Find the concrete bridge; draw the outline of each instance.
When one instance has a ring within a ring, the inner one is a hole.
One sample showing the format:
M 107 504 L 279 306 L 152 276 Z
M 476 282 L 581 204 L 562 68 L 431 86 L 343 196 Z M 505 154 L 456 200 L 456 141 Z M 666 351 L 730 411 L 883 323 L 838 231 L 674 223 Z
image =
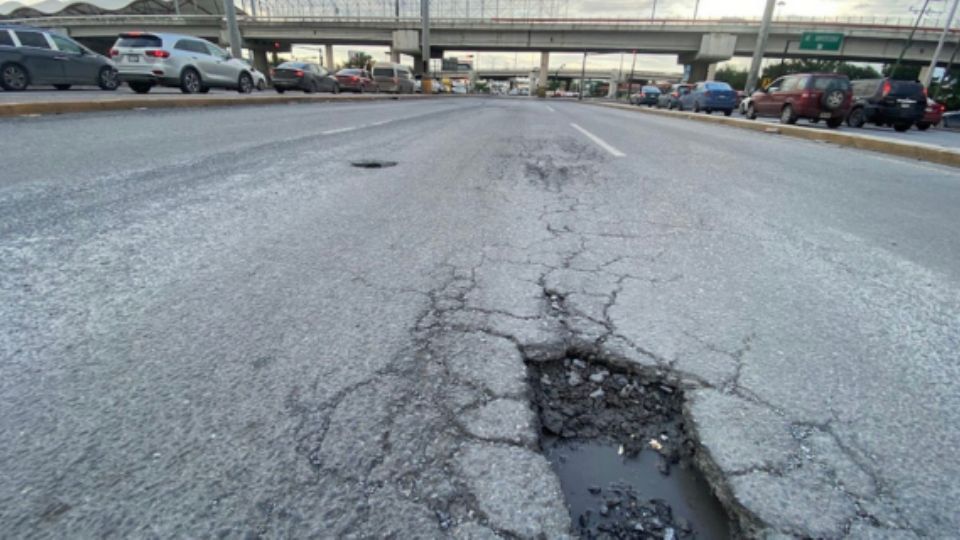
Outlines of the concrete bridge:
M 431 57 L 440 57 L 445 50 L 498 51 L 536 51 L 542 53 L 541 66 L 549 66 L 549 52 L 630 52 L 677 55 L 679 63 L 691 66 L 691 78 L 708 78 L 711 65 L 736 57 L 753 55 L 760 21 L 746 18 L 715 19 L 431 19 Z M 332 59 L 332 45 L 374 45 L 390 47 L 396 57 L 401 53 L 419 56 L 419 18 L 333 17 L 256 17 L 241 14 L 239 24 L 244 46 L 253 49 L 256 57 L 265 59 L 267 50 L 288 50 L 292 44 L 328 44 L 328 57 Z M 895 61 L 906 43 L 912 27 L 888 20 L 863 18 L 833 19 L 791 19 L 774 20 L 764 55 L 768 57 L 804 57 L 885 63 Z M 81 41 L 102 50 L 108 47 L 118 33 L 134 29 L 186 33 L 226 42 L 228 38 L 222 15 L 99 15 L 93 16 L 23 19 L 18 22 L 62 29 Z M 939 35 L 938 28 L 920 27 L 904 56 L 907 63 L 929 63 Z M 837 50 L 799 50 L 800 38 L 804 32 L 827 32 L 844 34 L 842 46 Z M 941 56 L 946 61 L 952 54 L 959 34 L 954 30 Z

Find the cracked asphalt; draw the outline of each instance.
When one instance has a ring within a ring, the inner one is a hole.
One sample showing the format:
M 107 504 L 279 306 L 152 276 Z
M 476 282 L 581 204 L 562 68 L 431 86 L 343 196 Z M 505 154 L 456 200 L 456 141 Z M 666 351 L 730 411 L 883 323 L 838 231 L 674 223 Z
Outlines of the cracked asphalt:
M 697 458 L 722 501 L 736 513 L 744 535 L 773 538 L 947 538 L 960 531 L 960 352 L 960 175 L 955 170 L 832 146 L 571 103 L 499 99 L 462 99 L 385 103 L 300 105 L 43 117 L 0 121 L 0 518 L 5 536 L 17 538 L 332 537 L 558 538 L 573 534 L 558 482 L 537 446 L 538 428 L 524 362 L 559 357 L 572 347 L 658 373 L 685 388 L 687 417 L 702 446 Z M 368 158 L 398 161 L 389 169 L 352 169 L 349 161 Z M 618 158 L 570 126 L 573 122 L 623 152 Z

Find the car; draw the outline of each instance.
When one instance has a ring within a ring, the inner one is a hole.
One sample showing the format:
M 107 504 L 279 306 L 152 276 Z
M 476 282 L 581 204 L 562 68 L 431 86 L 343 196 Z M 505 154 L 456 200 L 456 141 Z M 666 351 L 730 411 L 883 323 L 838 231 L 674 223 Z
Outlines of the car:
M 113 61 L 58 33 L 26 26 L 0 25 L 0 85 L 6 91 L 22 91 L 33 85 L 52 85 L 59 90 L 67 90 L 74 85 L 98 85 L 102 90 L 113 91 L 119 87 L 116 65 Z
M 924 131 L 928 129 L 932 126 L 936 126 L 941 123 L 945 110 L 945 106 L 933 100 L 928 98 L 923 118 L 916 124 L 917 130 Z
M 661 92 L 656 86 L 643 86 L 640 91 L 630 96 L 630 103 L 636 105 L 644 105 L 651 107 L 657 105 Z
M 315 63 L 295 61 L 289 61 L 281 64 L 272 70 L 273 85 L 276 92 L 281 94 L 288 90 L 301 90 L 306 93 L 325 92 L 336 94 L 340 93 L 340 86 L 337 79 L 323 67 Z
M 847 117 L 852 103 L 852 95 L 849 78 L 845 75 L 836 73 L 799 73 L 778 78 L 764 89 L 753 93 L 748 104 L 746 117 L 754 120 L 759 116 L 779 117 L 782 124 L 795 124 L 797 120 L 802 118 L 817 122 L 824 119 L 829 128 L 838 128 Z
M 690 84 L 673 84 L 668 92 L 662 92 L 658 98 L 657 107 L 671 110 L 678 107 L 680 97 L 689 92 L 692 87 Z
M 679 109 L 684 110 L 691 110 L 695 112 L 705 112 L 709 114 L 715 111 L 721 111 L 727 116 L 731 115 L 733 110 L 736 106 L 736 94 L 728 83 L 717 81 L 697 82 L 690 91 L 679 98 Z
M 952 112 L 948 113 L 943 113 L 941 122 L 943 127 L 950 129 L 956 129 L 960 128 L 960 112 Z
M 241 59 L 234 58 L 226 51 L 204 39 L 182 34 L 137 32 L 121 33 L 110 51 L 110 55 L 116 63 L 120 80 L 128 84 L 131 89 L 140 94 L 148 93 L 153 86 L 178 87 L 185 94 L 206 93 L 212 88 L 235 89 L 242 93 L 251 93 L 255 87 L 251 67 Z
M 253 78 L 254 86 L 255 90 L 261 91 L 265 90 L 267 85 L 267 79 L 265 74 L 257 69 L 252 65 L 250 61 L 243 59 L 241 59 L 248 67 Z
M 355 68 L 346 68 L 336 72 L 335 77 L 341 89 L 351 91 L 358 93 L 373 92 L 378 92 L 378 87 L 369 71 L 365 69 Z
M 467 86 L 463 84 L 453 84 L 452 86 L 451 93 L 456 94 L 467 94 L 468 90 Z
M 847 117 L 847 124 L 852 127 L 860 128 L 868 122 L 878 125 L 892 125 L 896 131 L 903 132 L 908 130 L 915 124 L 922 121 L 927 107 L 927 97 L 923 84 L 913 81 L 896 80 L 889 78 L 856 80 L 851 82 L 854 102 Z
M 381 92 L 404 94 L 413 94 L 415 90 L 414 78 L 410 68 L 399 64 L 387 63 L 375 65 L 372 71 L 373 78 Z

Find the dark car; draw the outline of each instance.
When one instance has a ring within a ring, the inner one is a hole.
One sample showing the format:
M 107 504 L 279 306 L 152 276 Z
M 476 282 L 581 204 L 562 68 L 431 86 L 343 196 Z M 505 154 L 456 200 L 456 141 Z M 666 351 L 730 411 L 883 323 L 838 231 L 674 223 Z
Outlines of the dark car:
M 288 90 L 301 90 L 306 93 L 323 92 L 339 93 L 340 86 L 336 78 L 324 68 L 316 64 L 304 62 L 284 62 L 272 71 L 273 85 L 276 91 L 281 94 Z
M 851 83 L 854 100 L 851 110 L 847 118 L 847 124 L 852 127 L 861 127 L 868 122 L 878 125 L 892 125 L 896 131 L 908 131 L 915 123 L 922 122 L 927 104 L 927 97 L 923 85 L 918 82 L 885 79 L 856 80 Z
M 717 81 L 698 82 L 687 94 L 681 96 L 679 100 L 679 109 L 684 110 L 691 110 L 695 112 L 705 112 L 709 114 L 715 111 L 722 111 L 726 116 L 730 116 L 737 105 L 736 100 L 736 93 L 728 83 Z
M 659 96 L 657 106 L 659 108 L 666 108 L 670 110 L 678 107 L 680 98 L 684 95 L 689 92 L 693 85 L 689 84 L 673 84 L 671 87 L 669 92 L 664 92 Z
M 643 86 L 640 91 L 630 96 L 630 103 L 636 105 L 644 105 L 651 107 L 657 105 L 661 93 L 660 89 L 655 86 Z
M 9 91 L 21 91 L 32 85 L 51 85 L 60 90 L 67 90 L 73 85 L 96 85 L 105 90 L 115 90 L 120 85 L 115 64 L 108 58 L 90 50 L 69 38 L 54 32 L 22 26 L 0 26 L 0 86 Z
M 945 106 L 928 98 L 924 115 L 921 121 L 917 122 L 916 126 L 920 131 L 924 131 L 930 128 L 930 127 L 939 125 L 945 112 Z
M 836 128 L 840 126 L 849 113 L 852 101 L 852 94 L 848 76 L 835 73 L 807 73 L 788 75 L 775 80 L 763 90 L 755 92 L 751 97 L 747 110 L 747 118 L 754 119 L 759 116 L 779 117 L 782 124 L 793 124 L 802 117 L 816 123 L 824 119 L 829 128 Z
M 362 69 L 347 68 L 349 69 L 342 69 L 336 73 L 335 77 L 341 89 L 361 93 L 378 91 L 378 87 L 369 71 Z

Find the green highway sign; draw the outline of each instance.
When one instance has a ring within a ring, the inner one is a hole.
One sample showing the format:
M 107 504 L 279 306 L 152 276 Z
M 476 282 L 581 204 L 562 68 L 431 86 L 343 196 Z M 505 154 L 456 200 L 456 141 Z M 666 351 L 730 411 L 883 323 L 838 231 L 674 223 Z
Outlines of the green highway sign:
M 803 32 L 799 46 L 799 50 L 835 51 L 839 51 L 842 46 L 844 35 L 841 33 Z

